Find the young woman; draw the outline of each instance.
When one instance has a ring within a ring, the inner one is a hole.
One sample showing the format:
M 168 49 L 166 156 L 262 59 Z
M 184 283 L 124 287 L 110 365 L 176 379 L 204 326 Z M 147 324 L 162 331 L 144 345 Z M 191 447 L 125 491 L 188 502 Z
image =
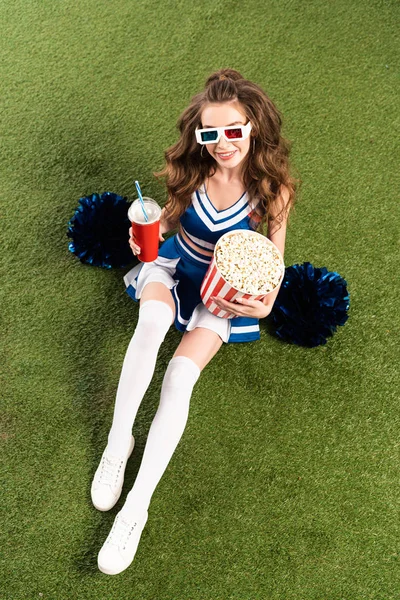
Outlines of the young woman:
M 260 339 L 259 321 L 270 313 L 279 289 L 275 289 L 262 301 L 243 300 L 232 304 L 216 296 L 215 303 L 235 315 L 231 320 L 217 317 L 206 309 L 200 298 L 200 287 L 219 237 L 228 231 L 238 229 L 254 229 L 267 234 L 284 256 L 287 219 L 295 198 L 295 181 L 289 174 L 289 144 L 281 135 L 281 116 L 274 104 L 259 86 L 245 79 L 235 70 L 223 69 L 208 77 L 204 91 L 195 96 L 178 121 L 180 139 L 165 152 L 166 166 L 157 176 L 166 178 L 168 200 L 162 212 L 160 234 L 161 246 L 155 262 L 139 264 L 128 272 L 124 279 L 128 294 L 140 304 L 138 322 L 125 357 L 118 387 L 113 420 L 107 443 L 92 484 L 91 493 L 94 506 L 100 510 L 108 510 L 114 506 L 121 493 L 126 463 L 133 449 L 132 427 L 140 404 L 152 378 L 159 348 L 172 324 L 184 334 L 166 370 L 162 385 L 160 403 L 150 428 L 140 468 L 134 485 L 128 495 L 98 556 L 98 568 L 106 574 L 116 574 L 127 568 L 133 560 L 148 513 L 151 497 L 179 442 L 187 422 L 191 393 L 200 373 L 224 343 L 249 342 Z M 130 228 L 130 245 L 134 254 L 140 253 Z M 165 241 L 162 234 L 179 227 L 176 234 Z

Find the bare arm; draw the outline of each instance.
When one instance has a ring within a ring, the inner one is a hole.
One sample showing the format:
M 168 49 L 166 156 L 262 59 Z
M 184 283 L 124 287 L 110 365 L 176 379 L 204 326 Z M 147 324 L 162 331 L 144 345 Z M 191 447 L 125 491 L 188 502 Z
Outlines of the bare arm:
M 170 231 L 178 227 L 179 221 L 173 222 L 167 219 L 167 215 L 166 209 L 165 205 L 161 212 L 160 223 L 160 233 L 161 235 Z
M 269 220 L 268 235 L 267 237 L 275 244 L 281 253 L 283 259 L 284 256 L 287 224 L 287 214 L 285 214 L 281 222 L 277 222 L 273 218 Z M 278 208 L 277 215 L 286 205 L 289 198 L 289 190 L 284 186 L 282 186 L 280 196 L 278 203 Z M 269 293 L 263 301 L 264 304 L 272 306 L 279 292 L 280 285 Z

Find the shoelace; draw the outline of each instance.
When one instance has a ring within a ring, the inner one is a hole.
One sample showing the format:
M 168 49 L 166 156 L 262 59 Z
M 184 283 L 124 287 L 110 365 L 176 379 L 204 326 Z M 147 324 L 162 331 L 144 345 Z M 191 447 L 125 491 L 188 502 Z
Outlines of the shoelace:
M 98 482 L 100 484 L 106 484 L 115 485 L 122 467 L 124 461 L 119 458 L 108 456 L 103 456 Z
M 128 540 L 130 536 L 137 525 L 137 522 L 129 522 L 125 520 L 121 517 L 117 516 L 115 520 L 107 541 L 108 544 L 123 548 L 125 551 Z

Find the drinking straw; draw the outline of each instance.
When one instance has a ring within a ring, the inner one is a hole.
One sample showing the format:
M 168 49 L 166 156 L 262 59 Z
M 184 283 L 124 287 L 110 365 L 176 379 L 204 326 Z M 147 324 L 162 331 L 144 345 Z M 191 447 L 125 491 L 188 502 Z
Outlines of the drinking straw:
M 148 216 L 146 212 L 140 186 L 138 181 L 135 181 L 135 183 L 136 189 L 138 194 L 142 209 L 146 222 L 148 222 Z

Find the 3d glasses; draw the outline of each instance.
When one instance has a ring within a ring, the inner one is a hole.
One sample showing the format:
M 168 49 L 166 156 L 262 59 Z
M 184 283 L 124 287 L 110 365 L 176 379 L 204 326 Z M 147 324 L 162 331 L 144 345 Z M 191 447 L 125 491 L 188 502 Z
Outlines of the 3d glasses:
M 226 140 L 232 142 L 245 140 L 249 135 L 252 127 L 250 121 L 245 125 L 237 125 L 226 127 L 221 127 L 201 129 L 196 129 L 195 133 L 197 142 L 202 145 L 218 143 L 222 134 Z

